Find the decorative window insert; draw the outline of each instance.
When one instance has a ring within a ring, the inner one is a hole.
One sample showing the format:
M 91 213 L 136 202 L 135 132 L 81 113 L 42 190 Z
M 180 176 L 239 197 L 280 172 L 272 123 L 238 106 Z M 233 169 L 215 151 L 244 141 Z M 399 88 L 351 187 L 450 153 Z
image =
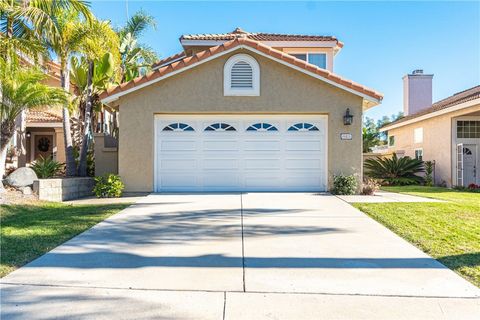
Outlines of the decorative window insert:
M 289 127 L 288 131 L 319 131 L 319 129 L 315 126 L 311 124 L 307 123 L 298 123 L 293 125 L 290 127 Z
M 237 54 L 228 59 L 224 66 L 224 96 L 259 96 L 260 92 L 260 69 L 256 60 L 251 56 L 244 54 Z
M 172 124 L 165 126 L 162 131 L 196 131 L 190 125 L 183 123 L 172 123 Z
M 419 148 L 421 149 L 415 149 L 415 158 L 418 160 L 423 161 L 423 149 Z
M 480 138 L 480 121 L 470 121 L 461 120 L 457 121 L 457 138 Z
M 204 131 L 236 131 L 236 129 L 232 126 L 228 124 L 224 123 L 215 123 L 206 127 Z
M 248 131 L 278 131 L 278 130 L 275 126 L 268 123 L 258 123 L 251 125 L 245 130 Z

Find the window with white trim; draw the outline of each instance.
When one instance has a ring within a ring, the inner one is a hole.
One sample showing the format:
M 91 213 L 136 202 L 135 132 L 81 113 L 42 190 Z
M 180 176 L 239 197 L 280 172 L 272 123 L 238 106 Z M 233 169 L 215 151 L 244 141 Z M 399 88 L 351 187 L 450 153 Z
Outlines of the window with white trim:
M 291 55 L 299 59 L 306 61 L 311 64 L 318 66 L 320 68 L 326 69 L 327 67 L 327 57 L 326 53 L 292 53 Z
M 423 141 L 423 128 L 421 127 L 419 128 L 415 128 L 414 131 L 414 143 L 422 143 Z
M 417 149 L 415 149 L 415 158 L 418 160 L 423 161 L 423 149 L 421 148 Z
M 228 59 L 224 66 L 224 96 L 259 96 L 260 92 L 260 69 L 256 60 L 249 55 L 243 54 L 237 54 Z
M 457 121 L 457 138 L 480 138 L 480 121 L 464 120 L 461 120 Z
M 395 146 L 395 136 L 391 135 L 393 136 L 389 136 L 388 139 L 388 145 L 391 146 Z

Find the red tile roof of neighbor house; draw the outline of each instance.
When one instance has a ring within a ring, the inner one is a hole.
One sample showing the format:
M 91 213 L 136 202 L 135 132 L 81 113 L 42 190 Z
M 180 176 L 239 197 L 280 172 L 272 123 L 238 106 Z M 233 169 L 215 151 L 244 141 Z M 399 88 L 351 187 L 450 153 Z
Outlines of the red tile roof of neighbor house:
M 61 115 L 51 111 L 35 110 L 28 110 L 26 114 L 26 119 L 27 123 L 55 123 L 62 122 L 62 117 Z
M 240 28 L 237 28 L 231 32 L 220 34 L 194 34 L 182 35 L 179 40 L 232 40 L 241 37 L 245 37 L 252 40 L 261 41 L 332 41 L 336 42 L 339 47 L 343 47 L 343 43 L 339 41 L 336 37 L 330 36 L 308 35 L 286 34 L 262 33 L 253 33 L 245 31 Z
M 397 120 L 387 124 L 382 127 L 384 128 L 389 127 L 393 125 L 399 124 L 416 118 L 425 115 L 438 111 L 450 108 L 460 104 L 466 102 L 480 98 L 480 85 L 468 89 L 460 92 L 459 92 L 451 96 L 437 102 L 436 102 L 430 107 L 417 113 L 405 116 Z
M 318 67 L 303 60 L 298 59 L 291 55 L 268 46 L 257 41 L 246 38 L 236 38 L 217 46 L 215 46 L 191 56 L 189 56 L 159 68 L 143 76 L 138 77 L 130 81 L 108 89 L 100 95 L 100 99 L 104 99 L 108 97 L 136 87 L 158 78 L 162 77 L 170 73 L 192 65 L 225 51 L 241 45 L 246 46 L 259 51 L 274 58 L 279 59 L 291 65 L 305 70 L 320 76 L 325 79 L 353 90 L 377 100 L 382 100 L 383 96 L 381 93 L 357 83 L 339 76 L 327 70 Z

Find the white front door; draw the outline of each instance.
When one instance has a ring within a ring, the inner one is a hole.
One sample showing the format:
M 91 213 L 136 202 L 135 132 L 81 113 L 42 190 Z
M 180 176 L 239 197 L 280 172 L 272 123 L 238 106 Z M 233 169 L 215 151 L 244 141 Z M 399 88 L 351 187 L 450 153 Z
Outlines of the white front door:
M 327 186 L 326 142 L 327 132 L 327 116 L 314 115 L 157 115 L 155 121 L 156 148 L 155 153 L 155 188 L 156 192 L 225 191 L 325 191 Z
M 464 173 L 463 171 L 464 186 L 467 186 L 473 183 L 475 184 L 477 183 L 476 179 L 477 171 L 476 165 L 477 159 L 477 146 L 472 144 L 463 144 L 463 165 Z

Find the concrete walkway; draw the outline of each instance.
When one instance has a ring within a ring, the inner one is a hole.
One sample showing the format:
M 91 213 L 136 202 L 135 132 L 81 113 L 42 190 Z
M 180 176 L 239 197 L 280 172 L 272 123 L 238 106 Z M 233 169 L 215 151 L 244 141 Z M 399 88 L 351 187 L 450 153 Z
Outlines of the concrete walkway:
M 480 290 L 343 201 L 333 196 L 320 194 L 251 193 L 243 194 L 149 195 L 137 203 L 2 279 L 1 319 L 46 319 L 57 318 L 80 319 L 133 319 L 414 319 L 478 319 L 480 315 Z
M 378 191 L 373 195 L 338 195 L 337 197 L 349 203 L 378 203 L 401 202 L 440 202 L 444 202 L 446 201 L 436 199 L 416 196 L 405 194 L 396 193 L 383 191 Z

